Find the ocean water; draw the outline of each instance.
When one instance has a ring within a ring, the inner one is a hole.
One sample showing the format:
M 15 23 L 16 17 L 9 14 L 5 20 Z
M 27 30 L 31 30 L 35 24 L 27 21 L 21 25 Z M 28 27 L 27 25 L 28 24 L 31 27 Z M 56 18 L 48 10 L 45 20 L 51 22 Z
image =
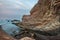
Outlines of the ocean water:
M 2 25 L 2 29 L 7 33 L 10 35 L 12 34 L 13 35 L 14 30 L 17 34 L 18 32 L 19 34 L 20 28 L 13 24 L 12 23 L 10 19 L 9 23 L 7 20 L 0 20 L 0 25 Z

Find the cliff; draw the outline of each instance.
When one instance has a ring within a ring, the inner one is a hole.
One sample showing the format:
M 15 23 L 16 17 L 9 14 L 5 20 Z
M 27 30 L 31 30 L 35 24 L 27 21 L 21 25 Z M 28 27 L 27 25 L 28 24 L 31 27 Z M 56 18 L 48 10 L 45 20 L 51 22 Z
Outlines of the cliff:
M 60 13 L 60 0 L 39 0 L 37 4 L 34 6 L 30 12 L 30 15 L 24 15 L 22 19 L 22 21 L 19 25 L 18 23 L 18 26 L 22 26 L 23 28 L 30 29 L 38 30 L 43 31 L 56 30 L 54 29 L 59 28 L 60 22 L 59 23 Z
M 29 29 L 26 31 L 30 32 L 32 32 L 28 30 L 34 30 L 32 31 L 35 35 L 34 36 L 36 40 L 60 40 L 60 0 L 39 0 L 35 6 L 34 6 L 30 12 L 30 15 L 24 15 L 22 19 L 22 22 L 19 22 L 17 25 L 15 22 L 15 26 L 16 25 L 23 28 L 24 29 Z M 41 36 L 41 34 L 42 34 L 42 35 Z

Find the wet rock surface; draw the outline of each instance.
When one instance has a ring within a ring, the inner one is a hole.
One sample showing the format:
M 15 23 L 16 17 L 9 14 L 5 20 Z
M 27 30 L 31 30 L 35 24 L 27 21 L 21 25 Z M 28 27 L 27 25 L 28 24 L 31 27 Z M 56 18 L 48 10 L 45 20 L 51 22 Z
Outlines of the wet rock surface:
M 29 31 L 25 31 L 21 33 L 22 34 L 17 36 L 21 37 L 19 39 L 21 40 L 25 40 L 23 39 L 28 40 L 29 39 L 34 40 L 60 40 L 60 35 L 52 36 L 48 36 L 37 33 L 39 32 Z M 16 36 L 17 40 L 18 38 Z M 27 39 L 26 39 L 26 38 L 27 38 Z

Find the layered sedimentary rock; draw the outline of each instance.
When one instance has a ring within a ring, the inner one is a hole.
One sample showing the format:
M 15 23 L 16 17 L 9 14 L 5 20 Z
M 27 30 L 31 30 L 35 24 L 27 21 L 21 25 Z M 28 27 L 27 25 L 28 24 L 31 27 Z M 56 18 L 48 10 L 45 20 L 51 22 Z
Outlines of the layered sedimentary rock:
M 39 30 L 43 31 L 54 30 L 60 27 L 60 21 L 59 23 L 60 15 L 60 0 L 39 0 L 37 4 L 33 7 L 30 13 L 32 14 L 28 15 L 24 15 L 22 21 L 21 25 L 22 25 L 23 28 L 28 28 L 26 29 L 30 28 L 28 29 L 32 28 L 31 29 Z
M 29 29 L 28 31 L 28 32 L 32 32 L 30 31 L 29 30 L 33 30 L 32 31 L 35 35 L 34 36 L 36 40 L 60 40 L 60 0 L 39 0 L 37 4 L 34 6 L 30 12 L 30 15 L 24 15 L 22 19 L 22 22 L 16 24 L 16 25 L 25 29 Z M 44 35 L 41 35 L 42 34 Z M 57 34 L 59 35 L 56 35 Z M 47 37 L 47 35 L 48 35 L 48 36 Z

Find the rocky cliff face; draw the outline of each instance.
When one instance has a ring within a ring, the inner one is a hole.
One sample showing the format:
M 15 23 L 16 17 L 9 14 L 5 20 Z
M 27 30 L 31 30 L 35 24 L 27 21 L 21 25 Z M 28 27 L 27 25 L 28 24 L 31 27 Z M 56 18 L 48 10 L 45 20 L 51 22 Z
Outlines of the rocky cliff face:
M 37 4 L 34 6 L 30 12 L 32 14 L 28 15 L 24 15 L 22 21 L 21 25 L 22 23 L 22 27 L 26 28 L 29 29 L 27 28 L 32 29 L 44 31 L 47 31 L 54 30 L 60 27 L 60 21 L 59 23 L 60 15 L 60 0 L 39 0 Z
M 28 32 L 31 32 L 31 29 L 33 34 L 35 34 L 34 37 L 36 40 L 60 40 L 60 0 L 39 0 L 38 3 L 32 8 L 32 10 L 30 11 L 30 15 L 24 15 L 22 19 L 22 22 L 20 22 L 20 23 L 16 24 L 17 26 L 19 26 L 19 27 L 23 27 L 24 29 L 27 29 Z M 30 29 L 28 30 L 28 29 Z M 57 34 L 59 34 L 57 35 Z M 30 30 L 30 31 L 29 31 Z M 26 34 L 25 34 L 26 35 Z M 41 35 L 42 34 L 42 35 Z

